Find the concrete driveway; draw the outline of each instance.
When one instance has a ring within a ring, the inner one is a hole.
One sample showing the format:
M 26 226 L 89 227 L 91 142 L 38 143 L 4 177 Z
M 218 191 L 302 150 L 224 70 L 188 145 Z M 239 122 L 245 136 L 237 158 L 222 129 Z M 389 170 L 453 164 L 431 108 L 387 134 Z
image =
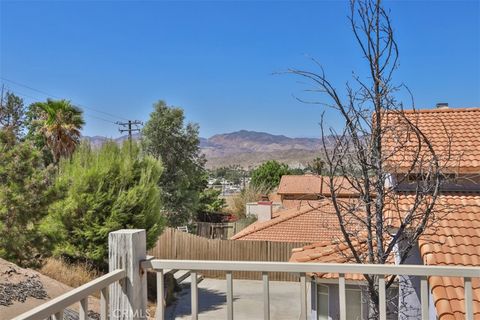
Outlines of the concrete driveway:
M 263 319 L 263 288 L 262 281 L 246 280 L 233 280 L 234 319 L 243 320 Z M 270 281 L 270 318 L 276 320 L 284 320 L 299 319 L 300 315 L 300 286 L 299 282 L 288 282 Z M 199 301 L 199 319 L 227 319 L 226 293 L 226 281 L 219 279 L 210 279 L 206 278 L 198 285 Z M 186 282 L 181 284 L 183 290 L 179 293 L 178 300 L 166 310 L 166 319 L 190 319 L 191 315 L 191 306 L 190 283 Z M 310 302 L 307 298 L 307 313 L 310 307 Z

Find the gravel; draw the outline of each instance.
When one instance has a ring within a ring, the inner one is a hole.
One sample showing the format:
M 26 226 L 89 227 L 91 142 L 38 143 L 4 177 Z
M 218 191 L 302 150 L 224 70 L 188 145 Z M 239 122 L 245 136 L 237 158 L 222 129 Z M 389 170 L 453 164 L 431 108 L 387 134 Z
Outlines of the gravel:
M 16 301 L 25 302 L 28 297 L 39 299 L 47 299 L 49 298 L 42 284 L 39 280 L 37 275 L 29 275 L 26 279 L 19 282 L 14 283 L 10 282 L 4 282 L 0 283 L 0 305 L 7 306 L 12 305 Z M 13 274 L 17 274 L 16 268 L 10 267 L 3 273 L 8 275 Z

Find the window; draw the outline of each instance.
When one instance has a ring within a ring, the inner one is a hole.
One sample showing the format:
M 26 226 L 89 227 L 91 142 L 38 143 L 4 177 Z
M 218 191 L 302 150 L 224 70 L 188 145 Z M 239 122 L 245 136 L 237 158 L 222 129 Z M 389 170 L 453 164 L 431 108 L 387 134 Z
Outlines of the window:
M 322 285 L 317 285 L 317 319 L 320 320 L 328 320 L 329 310 L 329 290 L 328 286 Z
M 346 303 L 347 308 L 346 320 L 363 320 L 363 314 L 362 293 L 361 289 L 355 288 L 346 288 Z M 327 320 L 331 319 L 329 316 L 329 287 L 325 285 L 317 284 L 317 308 L 316 308 L 318 320 Z M 338 304 L 338 292 L 333 298 Z M 333 312 L 339 312 L 337 310 Z
M 346 298 L 347 314 L 346 319 L 349 320 L 359 320 L 363 319 L 362 300 L 362 293 L 360 289 L 348 289 L 347 287 L 346 292 Z

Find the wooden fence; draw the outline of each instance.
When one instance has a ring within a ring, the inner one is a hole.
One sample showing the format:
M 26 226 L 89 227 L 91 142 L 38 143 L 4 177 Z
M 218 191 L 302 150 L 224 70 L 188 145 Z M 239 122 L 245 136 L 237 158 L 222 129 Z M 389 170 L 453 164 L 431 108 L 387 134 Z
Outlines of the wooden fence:
M 225 240 L 228 239 L 240 231 L 248 226 L 252 222 L 246 221 L 239 220 L 241 221 L 222 223 L 198 222 L 196 222 L 196 234 L 203 237 L 213 239 L 221 239 Z
M 215 260 L 238 261 L 255 261 L 288 262 L 291 255 L 291 250 L 308 244 L 306 243 L 275 242 L 267 241 L 227 240 L 214 239 L 210 239 L 186 233 L 170 228 L 166 228 L 164 232 L 160 236 L 155 246 L 149 251 L 149 255 L 153 255 L 156 259 L 195 260 Z M 261 273 L 257 272 L 251 272 L 241 271 L 232 273 L 235 279 L 248 279 L 261 280 Z M 298 281 L 298 275 L 294 274 L 276 273 L 270 273 L 270 279 L 280 281 Z M 207 277 L 225 277 L 225 271 L 203 271 L 202 274 Z

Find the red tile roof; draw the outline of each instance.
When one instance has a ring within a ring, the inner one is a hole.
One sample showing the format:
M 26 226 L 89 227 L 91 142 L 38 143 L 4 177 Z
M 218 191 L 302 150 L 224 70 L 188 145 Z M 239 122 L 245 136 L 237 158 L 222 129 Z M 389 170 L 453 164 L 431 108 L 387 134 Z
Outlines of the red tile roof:
M 457 173 L 476 172 L 480 172 L 480 124 L 480 108 L 470 108 L 456 109 L 452 108 L 450 109 L 412 110 L 404 111 L 405 116 L 422 131 L 422 132 L 431 142 L 435 150 L 441 161 L 442 166 L 448 168 L 448 171 Z M 394 157 L 390 158 L 389 165 L 391 168 L 395 168 L 401 171 L 410 166 L 414 158 L 417 147 L 415 136 L 412 131 L 398 129 L 404 127 L 404 120 L 399 120 L 399 116 L 391 112 L 386 114 L 383 120 L 385 129 L 384 148 L 394 153 Z M 394 149 L 404 144 L 402 152 L 394 152 Z
M 282 176 L 277 192 L 279 195 L 319 195 L 330 196 L 329 177 L 316 175 L 306 174 L 308 175 L 286 175 Z M 337 176 L 334 180 L 334 185 L 336 186 L 337 196 L 351 196 L 357 194 L 357 193 L 346 179 Z
M 450 193 L 441 195 L 436 202 L 440 212 L 436 212 L 436 220 L 426 231 L 419 241 L 419 249 L 425 265 L 480 266 L 480 193 Z M 440 277 L 430 277 L 429 282 L 434 298 L 434 302 L 439 320 L 464 319 L 464 289 L 463 279 Z M 338 244 L 326 242 L 318 243 L 298 249 L 294 249 L 290 261 L 301 262 L 324 262 L 353 263 L 354 261 L 347 246 L 341 240 Z M 480 279 L 476 278 L 472 280 L 474 303 L 474 319 L 480 319 Z M 413 197 L 403 197 L 399 204 L 406 205 Z M 363 280 L 362 275 L 349 275 L 350 280 Z M 322 274 L 321 278 L 336 278 L 338 274 Z M 360 247 L 359 251 L 362 252 L 365 244 L 357 241 L 355 245 Z
M 292 250 L 292 255 L 289 262 L 307 262 L 336 263 L 355 263 L 355 260 L 350 250 L 346 244 L 340 240 L 335 243 L 328 241 L 316 243 Z M 368 253 L 367 246 L 367 242 L 360 240 L 361 241 L 355 240 L 352 243 L 359 253 L 364 254 Z M 324 279 L 338 279 L 339 275 L 338 273 L 324 273 L 318 274 L 318 273 L 314 276 Z M 361 281 L 366 280 L 362 274 L 345 274 L 346 280 Z M 389 262 L 393 264 L 393 257 Z
M 447 205 L 451 208 L 449 213 L 441 217 L 419 241 L 420 252 L 426 265 L 478 266 L 480 276 L 480 194 L 454 193 L 446 195 L 442 195 L 439 200 L 439 205 Z M 465 319 L 463 279 L 439 277 L 430 277 L 429 283 L 433 293 L 435 306 L 440 320 Z M 480 278 L 472 279 L 474 303 L 474 319 L 480 319 Z
M 336 240 L 341 235 L 337 217 L 331 201 L 328 199 L 313 201 L 303 201 L 302 205 L 283 210 L 276 213 L 274 218 L 268 221 L 256 222 L 234 235 L 231 239 L 238 240 L 263 240 L 285 242 L 310 242 L 329 241 Z M 348 202 L 354 200 L 344 200 Z

